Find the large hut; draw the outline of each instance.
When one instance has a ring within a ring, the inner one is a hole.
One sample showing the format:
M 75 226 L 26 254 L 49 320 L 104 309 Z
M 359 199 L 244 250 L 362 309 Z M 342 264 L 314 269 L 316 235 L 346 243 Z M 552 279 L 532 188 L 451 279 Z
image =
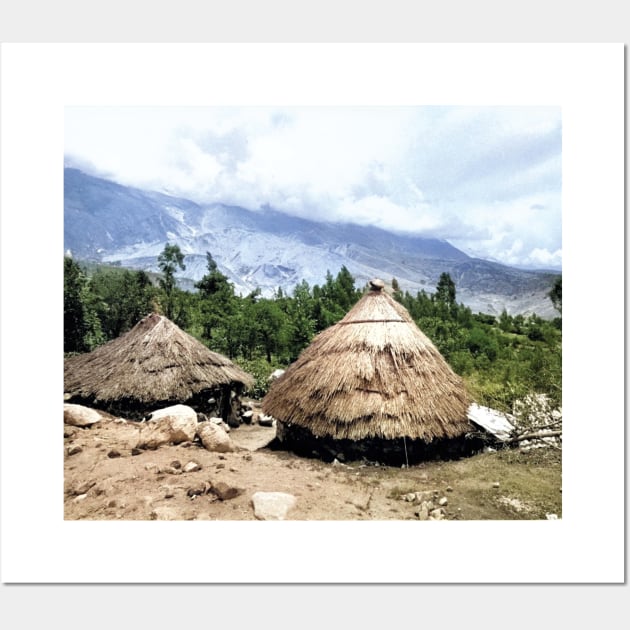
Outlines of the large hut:
M 66 400 L 105 410 L 115 414 L 137 419 L 156 409 L 175 404 L 187 404 L 199 412 L 218 413 L 227 421 L 231 413 L 232 397 L 253 385 L 254 379 L 227 358 L 209 349 L 164 316 L 153 313 L 143 318 L 128 332 L 88 353 L 67 358 L 64 363 L 64 391 Z
M 370 281 L 370 289 L 341 321 L 320 333 L 281 377 L 274 382 L 263 402 L 263 412 L 276 418 L 278 442 L 299 454 L 319 456 L 329 460 L 333 457 L 359 458 L 399 464 L 439 456 L 453 456 L 476 450 L 479 446 L 470 435 L 475 429 L 466 418 L 470 400 L 462 380 L 451 368 L 434 345 L 415 324 L 406 309 L 384 291 L 384 283 L 378 279 Z

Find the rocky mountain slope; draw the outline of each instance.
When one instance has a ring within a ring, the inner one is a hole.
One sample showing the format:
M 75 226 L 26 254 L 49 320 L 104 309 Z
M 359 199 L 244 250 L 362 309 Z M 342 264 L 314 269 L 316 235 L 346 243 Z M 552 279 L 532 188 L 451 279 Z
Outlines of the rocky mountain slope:
M 303 279 L 312 284 L 322 284 L 328 270 L 335 275 L 344 264 L 354 276 L 358 287 L 377 275 L 388 281 L 395 277 L 403 290 L 432 292 L 441 273 L 448 272 L 457 286 L 457 299 L 477 311 L 498 315 L 504 308 L 511 314 L 534 312 L 543 317 L 554 317 L 556 313 L 547 295 L 556 274 L 549 272 L 527 271 L 471 257 L 442 240 L 392 233 L 374 227 L 316 221 L 293 217 L 268 208 L 258 211 L 217 204 L 203 206 L 189 200 L 129 187 L 88 175 L 76 169 L 66 167 L 64 193 L 64 248 L 77 259 L 102 262 L 157 272 L 157 257 L 167 242 L 178 244 L 185 255 L 186 270 L 179 274 L 180 285 L 189 288 L 206 273 L 206 252 L 210 252 L 220 268 L 234 284 L 237 293 L 245 294 L 259 287 L 264 295 L 270 295 L 279 287 L 288 292 Z

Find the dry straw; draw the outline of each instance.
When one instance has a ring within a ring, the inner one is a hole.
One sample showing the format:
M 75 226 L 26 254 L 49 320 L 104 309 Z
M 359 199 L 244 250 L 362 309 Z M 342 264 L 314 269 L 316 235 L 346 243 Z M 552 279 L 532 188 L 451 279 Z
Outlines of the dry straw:
M 461 378 L 455 374 L 434 345 L 418 328 L 405 308 L 383 291 L 384 282 L 373 279 L 371 288 L 341 321 L 320 333 L 299 357 L 273 385 L 263 402 L 263 411 L 282 422 L 304 428 L 317 437 L 324 438 L 359 440 L 371 438 L 394 439 L 403 437 L 431 442 L 435 439 L 460 437 L 472 429 L 466 417 L 470 401 Z
M 89 353 L 67 358 L 64 365 L 64 390 L 69 399 L 80 399 L 101 406 L 112 405 L 116 406 L 143 407 L 166 401 L 184 403 L 205 392 L 228 387 L 238 389 L 253 386 L 253 378 L 225 357 L 210 350 L 200 342 L 185 332 L 164 316 L 152 314 L 143 319 L 128 332 Z

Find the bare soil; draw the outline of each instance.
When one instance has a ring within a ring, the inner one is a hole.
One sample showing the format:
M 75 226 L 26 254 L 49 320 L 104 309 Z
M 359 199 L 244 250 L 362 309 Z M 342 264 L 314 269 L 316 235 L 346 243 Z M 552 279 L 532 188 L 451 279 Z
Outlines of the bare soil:
M 417 519 L 418 502 L 410 500 L 409 493 L 420 492 L 432 496 L 436 505 L 442 498 L 443 518 L 447 520 L 514 519 L 545 519 L 549 513 L 562 518 L 561 451 L 546 448 L 527 452 L 512 450 L 483 453 L 454 461 L 432 461 L 401 468 L 381 465 L 375 462 L 326 462 L 302 457 L 269 446 L 275 436 L 275 428 L 243 424 L 229 432 L 237 450 L 226 453 L 209 452 L 198 442 L 164 446 L 154 450 L 137 450 L 138 424 L 109 417 L 89 428 L 64 426 L 64 519 L 69 520 L 255 520 L 251 497 L 256 492 L 285 492 L 296 496 L 296 505 L 287 515 L 287 520 L 398 520 Z M 200 470 L 183 472 L 189 461 L 198 464 Z

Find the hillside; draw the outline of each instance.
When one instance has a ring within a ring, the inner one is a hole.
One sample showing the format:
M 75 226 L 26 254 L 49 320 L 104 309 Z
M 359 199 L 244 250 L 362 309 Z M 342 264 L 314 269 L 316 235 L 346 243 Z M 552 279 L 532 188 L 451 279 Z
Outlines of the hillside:
M 547 295 L 557 274 L 523 270 L 476 258 L 472 258 L 443 240 L 391 233 L 374 227 L 342 223 L 321 222 L 293 217 L 268 208 L 257 211 L 218 204 L 203 206 L 188 200 L 128 187 L 103 179 L 90 176 L 76 169 L 65 168 L 64 248 L 79 260 L 103 262 L 156 272 L 158 256 L 167 242 L 178 244 L 186 256 L 186 270 L 179 274 L 180 285 L 188 289 L 206 273 L 206 252 L 210 252 L 222 271 L 234 285 L 237 293 L 246 294 L 258 287 L 269 297 L 279 286 L 287 293 L 303 279 L 311 284 L 322 284 L 328 270 L 335 274 L 343 265 L 353 274 L 359 287 L 373 277 L 396 278 L 402 290 L 414 294 L 420 290 L 433 291 L 441 273 L 448 272 L 457 285 L 458 299 L 475 311 L 499 315 L 504 308 L 510 314 L 535 314 L 550 319 L 556 314 Z

